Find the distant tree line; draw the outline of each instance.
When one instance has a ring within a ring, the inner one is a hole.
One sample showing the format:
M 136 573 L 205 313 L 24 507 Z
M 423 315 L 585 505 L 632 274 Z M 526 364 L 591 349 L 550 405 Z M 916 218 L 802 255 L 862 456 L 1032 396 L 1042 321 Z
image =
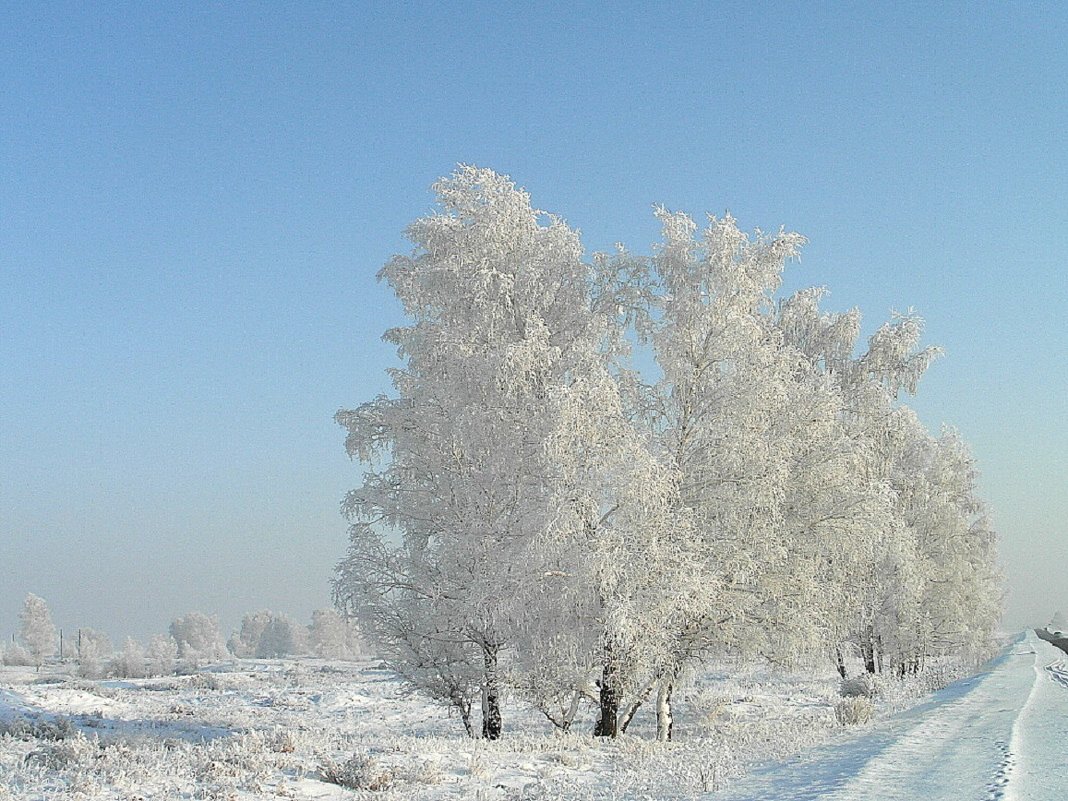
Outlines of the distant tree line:
M 170 623 L 168 635 L 155 635 L 146 645 L 133 638 L 127 638 L 121 649 L 115 649 L 107 634 L 88 627 L 78 628 L 63 644 L 63 657 L 76 663 L 79 674 L 87 678 L 162 676 L 181 670 L 195 669 L 202 664 L 234 658 L 280 658 L 294 656 L 312 656 L 336 659 L 349 659 L 362 655 L 362 646 L 358 630 L 335 609 L 316 609 L 308 626 L 300 625 L 286 615 L 263 611 L 245 616 L 239 631 L 224 642 L 217 618 L 198 612 L 189 612 Z M 33 593 L 27 595 L 20 616 L 19 637 L 0 646 L 0 660 L 3 664 L 31 666 L 37 669 L 58 655 L 61 641 L 47 603 Z

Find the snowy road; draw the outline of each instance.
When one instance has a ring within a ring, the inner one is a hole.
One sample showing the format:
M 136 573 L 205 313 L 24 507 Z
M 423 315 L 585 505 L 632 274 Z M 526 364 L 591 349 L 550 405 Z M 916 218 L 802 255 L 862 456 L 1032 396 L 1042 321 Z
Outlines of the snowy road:
M 771 766 L 738 780 L 737 785 L 713 797 L 722 801 L 970 801 L 1065 801 L 1068 797 L 1068 656 L 1028 631 L 979 675 L 955 684 L 936 694 L 931 701 L 873 727 L 857 738 L 811 751 L 803 761 Z

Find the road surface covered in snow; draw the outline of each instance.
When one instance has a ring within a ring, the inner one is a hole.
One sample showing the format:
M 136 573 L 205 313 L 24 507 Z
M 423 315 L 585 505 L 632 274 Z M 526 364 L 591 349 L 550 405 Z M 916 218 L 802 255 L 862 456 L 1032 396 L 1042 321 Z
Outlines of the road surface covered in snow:
M 1065 801 L 1068 797 L 1068 655 L 1029 632 L 1021 636 L 982 672 L 936 693 L 930 701 L 876 725 L 855 739 L 816 749 L 797 762 L 772 765 L 739 780 L 731 789 L 714 797 L 723 801 L 809 801 L 1033 801 Z

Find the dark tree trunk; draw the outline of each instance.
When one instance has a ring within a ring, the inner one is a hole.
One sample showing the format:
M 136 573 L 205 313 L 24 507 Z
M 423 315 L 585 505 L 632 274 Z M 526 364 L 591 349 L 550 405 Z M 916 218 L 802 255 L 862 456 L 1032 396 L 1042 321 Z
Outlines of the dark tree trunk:
M 617 661 L 612 651 L 611 643 L 606 639 L 604 651 L 604 658 L 599 697 L 600 715 L 594 731 L 594 736 L 615 738 L 618 734 L 618 721 L 620 694 L 618 685 L 619 679 L 618 673 L 619 669 Z
M 460 713 L 461 719 L 468 737 L 473 739 L 475 736 L 475 732 L 472 725 L 470 713 L 470 708 L 460 707 Z
M 843 653 L 840 647 L 835 649 L 836 665 L 838 673 L 843 680 L 847 679 L 846 667 Z
M 484 662 L 485 670 L 482 697 L 482 735 L 485 740 L 496 740 L 500 738 L 502 729 L 502 720 L 499 699 L 499 690 L 497 672 L 497 646 L 484 646 Z
M 862 655 L 867 673 L 872 674 L 876 674 L 874 635 L 873 629 L 870 626 L 861 644 Z
M 468 737 L 475 738 L 475 732 L 471 720 L 471 703 L 461 694 L 454 690 L 451 696 L 451 703 L 458 711 Z

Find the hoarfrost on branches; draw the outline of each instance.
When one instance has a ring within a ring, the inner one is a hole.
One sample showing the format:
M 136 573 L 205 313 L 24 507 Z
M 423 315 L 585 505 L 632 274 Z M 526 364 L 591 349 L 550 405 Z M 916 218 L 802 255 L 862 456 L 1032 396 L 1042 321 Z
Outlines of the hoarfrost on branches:
M 52 621 L 50 611 L 45 601 L 32 593 L 28 593 L 20 613 L 20 639 L 26 648 L 38 670 L 44 661 L 55 654 L 57 639 L 57 631 Z
M 617 736 L 646 701 L 655 698 L 658 739 L 672 737 L 672 693 L 696 665 L 726 653 L 788 665 L 831 656 L 845 677 L 845 655 L 855 651 L 869 672 L 919 670 L 929 657 L 988 647 L 1001 602 L 993 531 L 975 491 L 975 466 L 956 433 L 928 434 L 899 396 L 913 392 L 939 350 L 920 347 L 923 321 L 911 312 L 891 318 L 859 352 L 860 315 L 824 313 L 821 287 L 778 298 L 783 270 L 799 253 L 805 238 L 790 232 L 745 234 L 732 217 L 710 217 L 703 233 L 688 215 L 657 208 L 663 239 L 650 259 L 622 248 L 584 260 L 578 234 L 557 217 L 540 212 L 506 176 L 465 165 L 435 185 L 439 209 L 408 227 L 413 253 L 395 257 L 379 273 L 401 300 L 411 324 L 385 332 L 403 361 L 391 374 L 395 393 L 337 413 L 350 456 L 365 463 L 364 481 L 343 501 L 352 541 L 333 582 L 336 602 L 410 686 L 455 709 L 470 736 L 501 736 L 501 694 L 510 689 L 534 704 L 557 729 L 569 730 L 582 708 L 594 707 L 597 735 Z M 644 377 L 634 350 L 655 358 L 657 380 Z

